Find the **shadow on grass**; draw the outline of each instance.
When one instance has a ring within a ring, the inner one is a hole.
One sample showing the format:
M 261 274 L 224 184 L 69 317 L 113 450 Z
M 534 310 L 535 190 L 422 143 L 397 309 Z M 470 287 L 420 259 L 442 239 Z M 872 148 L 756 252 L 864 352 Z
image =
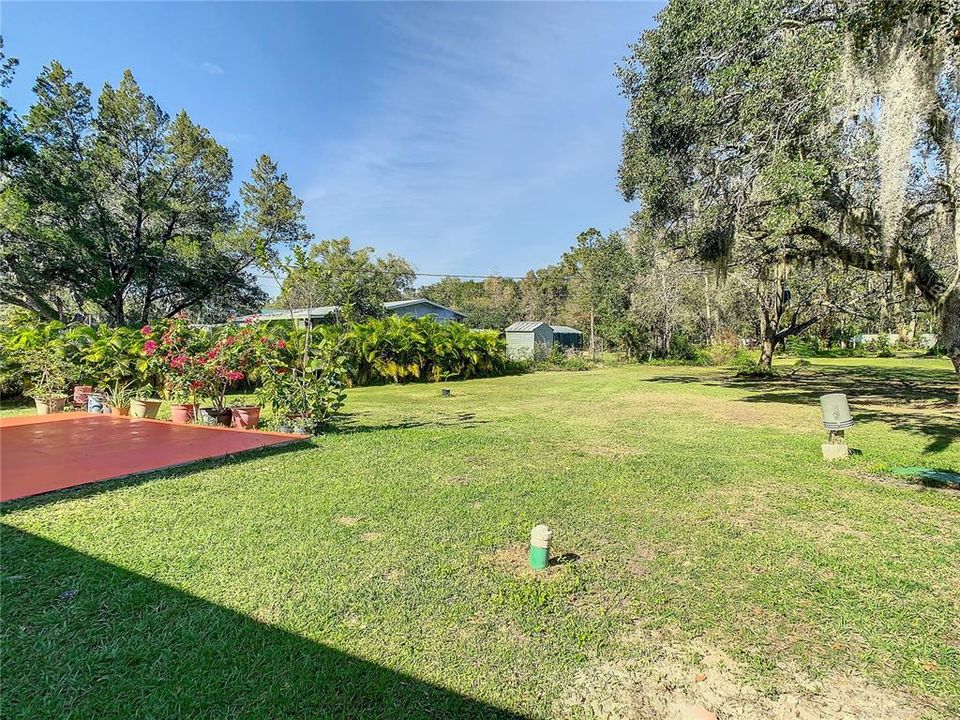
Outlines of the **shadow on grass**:
M 5 525 L 0 530 L 3 545 L 2 618 L 5 630 L 2 662 L 4 718 L 79 717 L 86 718 L 173 717 L 264 718 L 520 718 L 514 714 L 324 646 L 49 541 Z
M 431 418 L 408 418 L 390 422 L 369 424 L 363 422 L 362 417 L 365 413 L 356 413 L 342 417 L 330 431 L 330 434 L 349 434 L 423 428 L 458 428 L 467 429 L 476 427 L 491 422 L 488 420 L 480 420 L 472 413 L 442 413 Z
M 930 439 L 925 452 L 940 452 L 960 439 L 960 412 L 956 404 L 956 376 L 949 370 L 910 368 L 885 368 L 858 366 L 823 366 L 809 365 L 795 369 L 794 373 L 767 377 L 744 377 L 735 375 L 732 371 L 719 371 L 711 377 L 681 374 L 657 376 L 646 382 L 671 383 L 694 383 L 738 389 L 751 393 L 739 401 L 750 403 L 786 403 L 819 407 L 819 396 L 833 392 L 847 393 L 855 420 L 884 423 L 895 429 L 925 436 Z M 895 412 L 878 406 L 894 406 L 933 411 L 924 414 Z
M 175 478 L 187 476 L 206 469 L 239 464 L 249 461 L 308 449 L 311 445 L 306 441 L 298 442 L 252 449 L 216 458 L 203 459 L 166 469 L 147 471 L 108 480 L 96 481 L 85 484 L 28 497 L 6 501 L 0 504 L 0 516 L 30 508 L 40 507 L 65 500 L 89 497 L 120 488 L 131 487 L 150 482 L 159 478 Z

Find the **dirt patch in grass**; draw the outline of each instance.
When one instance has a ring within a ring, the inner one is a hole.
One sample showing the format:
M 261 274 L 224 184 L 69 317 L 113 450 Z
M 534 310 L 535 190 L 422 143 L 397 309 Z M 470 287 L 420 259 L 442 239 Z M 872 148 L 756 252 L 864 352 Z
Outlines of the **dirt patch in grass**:
M 484 558 L 485 563 L 497 570 L 516 578 L 543 581 L 550 581 L 559 578 L 567 563 L 551 561 L 546 569 L 539 571 L 533 570 L 529 565 L 528 553 L 530 548 L 524 543 L 513 543 L 487 554 Z
M 638 392 L 626 396 L 627 403 L 621 405 L 613 416 L 640 415 L 653 411 L 681 416 L 694 412 L 720 423 L 731 423 L 746 427 L 777 428 L 782 430 L 820 432 L 818 408 L 786 403 L 746 403 L 736 398 L 729 399 L 700 395 L 692 396 L 687 393 Z
M 644 631 L 631 636 L 623 643 L 623 659 L 593 664 L 577 673 L 552 708 L 555 717 L 615 718 L 621 720 L 679 720 L 695 717 L 694 710 L 698 708 L 714 714 L 720 720 L 851 720 L 857 718 L 872 718 L 888 720 L 919 720 L 934 708 L 907 694 L 883 689 L 862 679 L 850 676 L 832 676 L 817 680 L 795 670 L 783 669 L 784 682 L 778 688 L 758 688 L 751 683 L 747 672 L 721 650 L 700 640 L 684 642 L 670 638 L 669 634 Z
M 360 535 L 360 539 L 366 542 L 374 542 L 378 541 L 383 537 L 383 533 L 377 532 L 365 532 Z
M 354 516 L 342 516 L 335 519 L 338 524 L 345 526 L 355 526 L 362 522 L 363 518 Z
M 647 578 L 651 573 L 651 567 L 657 556 L 657 551 L 652 547 L 643 543 L 638 543 L 634 553 L 627 559 L 626 564 L 627 569 L 634 575 L 640 578 Z

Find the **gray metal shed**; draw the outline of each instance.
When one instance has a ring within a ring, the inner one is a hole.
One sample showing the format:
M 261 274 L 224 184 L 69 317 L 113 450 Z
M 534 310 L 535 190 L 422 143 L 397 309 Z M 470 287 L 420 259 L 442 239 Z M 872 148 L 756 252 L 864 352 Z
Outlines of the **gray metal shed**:
M 514 359 L 532 359 L 545 356 L 549 353 L 554 340 L 553 330 L 547 323 L 534 321 L 514 322 L 505 329 L 508 358 Z
M 553 332 L 555 344 L 563 348 L 581 349 L 583 345 L 583 333 L 580 331 L 568 326 L 558 325 L 553 325 L 551 328 Z

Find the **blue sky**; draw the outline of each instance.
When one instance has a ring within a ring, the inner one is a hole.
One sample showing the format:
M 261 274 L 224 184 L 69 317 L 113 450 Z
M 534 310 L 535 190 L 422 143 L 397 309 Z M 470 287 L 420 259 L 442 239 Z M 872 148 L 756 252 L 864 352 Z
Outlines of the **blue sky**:
M 126 67 L 171 115 L 182 107 L 230 150 L 235 166 L 235 185 L 247 176 L 256 156 L 265 151 L 277 161 L 304 202 L 308 226 L 319 238 L 349 235 L 355 242 L 408 257 L 421 272 L 516 275 L 556 260 L 582 230 L 593 225 L 605 231 L 624 226 L 632 209 L 616 192 L 616 173 L 626 101 L 619 96 L 614 67 L 661 7 L 654 3 L 84 3 L 59 4 L 3 2 L 0 19 L 7 52 L 22 62 L 8 98 L 21 113 L 30 105 L 32 82 L 44 64 L 57 58 L 96 93 L 104 82 L 116 83 Z

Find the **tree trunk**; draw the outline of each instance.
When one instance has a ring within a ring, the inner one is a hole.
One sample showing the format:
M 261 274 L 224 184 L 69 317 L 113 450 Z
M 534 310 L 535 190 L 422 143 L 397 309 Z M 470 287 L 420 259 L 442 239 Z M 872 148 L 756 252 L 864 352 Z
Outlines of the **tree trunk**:
M 758 362 L 759 366 L 765 368 L 771 368 L 773 356 L 776 347 L 777 339 L 776 328 L 765 313 L 761 313 L 761 353 Z
M 705 274 L 704 276 L 705 324 L 706 334 L 708 343 L 712 343 L 715 335 L 714 331 L 711 305 L 709 275 Z
M 590 317 L 590 346 L 592 358 L 595 362 L 596 358 L 595 329 L 595 322 L 593 306 L 591 304 Z
M 957 401 L 960 405 L 960 284 L 956 283 L 945 295 L 941 309 L 941 326 L 938 341 L 939 345 L 951 360 L 957 376 L 958 388 Z

